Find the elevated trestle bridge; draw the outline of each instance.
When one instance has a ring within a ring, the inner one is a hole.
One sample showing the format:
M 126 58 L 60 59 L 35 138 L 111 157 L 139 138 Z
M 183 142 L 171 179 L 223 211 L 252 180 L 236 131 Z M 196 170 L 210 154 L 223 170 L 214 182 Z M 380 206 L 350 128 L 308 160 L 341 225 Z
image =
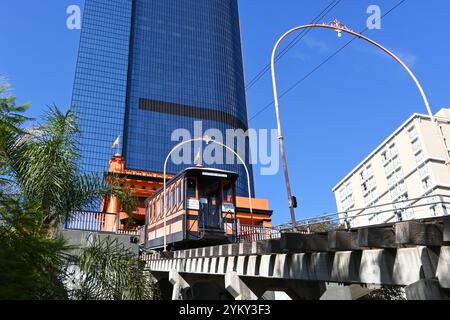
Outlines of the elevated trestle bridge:
M 273 298 L 273 292 L 284 291 L 291 299 L 357 299 L 376 289 L 386 287 L 404 287 L 407 299 L 448 299 L 450 291 L 450 218 L 446 210 L 448 204 L 444 195 L 404 201 L 402 206 L 397 205 L 385 210 L 381 205 L 376 212 L 367 210 L 321 216 L 297 222 L 295 230 L 289 223 L 275 228 L 265 228 L 253 226 L 241 226 L 236 243 L 184 250 L 160 252 L 148 250 L 141 244 L 139 254 L 157 281 L 164 299 L 233 299 L 251 300 Z M 103 233 L 98 223 L 86 222 L 86 216 L 81 220 L 68 222 L 64 227 L 66 232 Z M 110 234 L 133 240 L 131 245 L 137 250 L 141 229 L 128 230 L 116 230 Z M 440 217 L 409 219 L 402 214 L 414 209 L 416 213 L 439 207 Z M 356 220 L 375 215 L 383 215 L 384 222 L 371 226 L 357 226 Z M 91 213 L 97 222 L 99 217 Z

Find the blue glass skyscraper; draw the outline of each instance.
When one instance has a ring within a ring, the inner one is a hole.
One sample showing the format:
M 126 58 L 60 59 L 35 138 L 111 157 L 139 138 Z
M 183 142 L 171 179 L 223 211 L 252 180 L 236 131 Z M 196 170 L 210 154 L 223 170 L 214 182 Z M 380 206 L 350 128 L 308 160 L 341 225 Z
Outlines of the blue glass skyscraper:
M 73 93 L 73 105 L 80 122 L 80 142 L 83 170 L 103 173 L 114 151 L 110 145 L 120 136 L 120 149 L 125 158 L 128 169 L 162 172 L 165 157 L 176 143 L 171 141 L 171 134 L 175 129 L 184 128 L 194 133 L 194 121 L 202 121 L 203 130 L 215 127 L 225 133 L 227 129 L 247 129 L 248 124 L 238 9 L 237 0 L 86 0 L 84 11 L 79 53 Z M 218 168 L 239 172 L 238 194 L 244 196 L 248 194 L 244 166 L 237 164 L 212 165 Z M 169 164 L 168 172 L 176 173 L 187 166 Z M 246 161 L 252 175 L 247 144 Z

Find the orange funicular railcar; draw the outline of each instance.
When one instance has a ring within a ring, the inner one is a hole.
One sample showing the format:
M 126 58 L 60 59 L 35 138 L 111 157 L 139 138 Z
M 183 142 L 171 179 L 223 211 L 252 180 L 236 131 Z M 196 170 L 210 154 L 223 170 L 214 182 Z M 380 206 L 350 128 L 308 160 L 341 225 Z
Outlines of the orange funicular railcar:
M 162 249 L 164 245 L 164 237 L 168 249 L 176 249 L 189 248 L 228 243 L 235 241 L 239 227 L 236 215 L 236 181 L 239 175 L 235 172 L 199 167 L 186 169 L 168 181 L 166 187 L 166 208 L 164 208 L 164 188 L 159 190 L 146 200 L 146 222 L 144 230 L 144 242 L 146 248 L 155 250 Z M 164 224 L 164 213 L 166 215 Z

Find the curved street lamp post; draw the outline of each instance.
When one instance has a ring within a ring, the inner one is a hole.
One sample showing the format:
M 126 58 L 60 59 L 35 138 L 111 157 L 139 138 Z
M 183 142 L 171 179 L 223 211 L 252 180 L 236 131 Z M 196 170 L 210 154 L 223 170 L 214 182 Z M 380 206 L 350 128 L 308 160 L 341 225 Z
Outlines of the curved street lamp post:
M 389 50 L 378 43 L 348 28 L 337 20 L 333 20 L 330 24 L 311 24 L 299 26 L 292 29 L 285 33 L 277 42 L 273 50 L 271 60 L 271 65 L 273 89 L 278 129 L 278 136 L 283 165 L 286 187 L 288 196 L 292 227 L 296 228 L 296 221 L 294 207 L 295 197 L 292 196 L 291 188 L 287 165 L 284 144 L 284 138 L 282 133 L 277 85 L 276 79 L 275 64 L 277 50 L 282 41 L 289 35 L 294 32 L 304 29 L 318 28 L 335 30 L 340 38 L 344 32 L 357 37 L 377 47 L 386 53 L 400 64 L 413 80 L 419 90 L 425 105 L 428 115 L 433 123 L 435 124 L 438 135 L 445 151 L 446 165 L 450 167 L 450 155 L 442 131 L 436 118 L 432 113 L 428 99 L 419 81 L 410 69 L 402 60 Z
M 175 146 L 168 154 L 165 161 L 164 166 L 164 178 L 163 199 L 164 221 L 164 251 L 166 251 L 167 245 L 166 219 L 167 215 L 166 198 L 166 169 L 168 161 L 171 157 L 172 153 L 180 147 L 186 144 L 197 141 L 202 141 L 207 144 L 214 143 L 228 150 L 234 154 L 244 166 L 246 172 L 247 178 L 249 205 L 252 223 L 253 225 L 253 218 L 252 197 L 251 192 L 250 177 L 248 169 L 245 163 L 241 157 L 234 150 L 222 143 L 212 139 L 206 135 L 205 137 L 192 139 L 184 141 Z

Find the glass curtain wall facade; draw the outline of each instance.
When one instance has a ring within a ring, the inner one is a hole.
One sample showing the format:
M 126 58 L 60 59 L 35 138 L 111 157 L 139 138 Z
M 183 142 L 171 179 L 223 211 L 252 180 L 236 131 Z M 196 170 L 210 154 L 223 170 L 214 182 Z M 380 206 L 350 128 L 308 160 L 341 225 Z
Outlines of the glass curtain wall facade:
M 168 153 L 177 143 L 171 141 L 172 132 L 177 129 L 188 129 L 194 139 L 194 121 L 202 121 L 203 133 L 210 128 L 220 129 L 225 140 L 227 129 L 241 129 L 246 131 L 248 125 L 238 9 L 237 0 L 124 0 L 118 1 L 86 0 L 74 92 L 73 104 L 81 120 L 81 143 L 83 169 L 90 171 L 103 171 L 114 151 L 111 146 L 116 137 L 121 136 L 120 150 L 125 157 L 127 169 L 162 172 L 165 159 Z M 211 165 L 217 168 L 239 172 L 238 195 L 248 196 L 245 168 L 235 160 L 235 164 Z M 191 165 L 175 165 L 169 162 L 167 172 L 176 173 Z M 246 161 L 250 172 L 253 191 L 252 169 L 249 163 L 248 142 L 246 143 Z M 192 149 L 192 159 L 198 150 Z
M 75 114 L 77 115 L 81 132 L 79 136 L 81 153 L 81 166 L 84 171 L 103 173 L 108 167 L 108 162 L 114 153 L 119 151 L 111 148 L 114 141 L 123 133 L 127 87 L 132 8 L 132 0 L 86 0 L 83 15 L 81 35 L 73 92 L 72 103 Z M 122 144 L 118 147 L 122 148 Z

